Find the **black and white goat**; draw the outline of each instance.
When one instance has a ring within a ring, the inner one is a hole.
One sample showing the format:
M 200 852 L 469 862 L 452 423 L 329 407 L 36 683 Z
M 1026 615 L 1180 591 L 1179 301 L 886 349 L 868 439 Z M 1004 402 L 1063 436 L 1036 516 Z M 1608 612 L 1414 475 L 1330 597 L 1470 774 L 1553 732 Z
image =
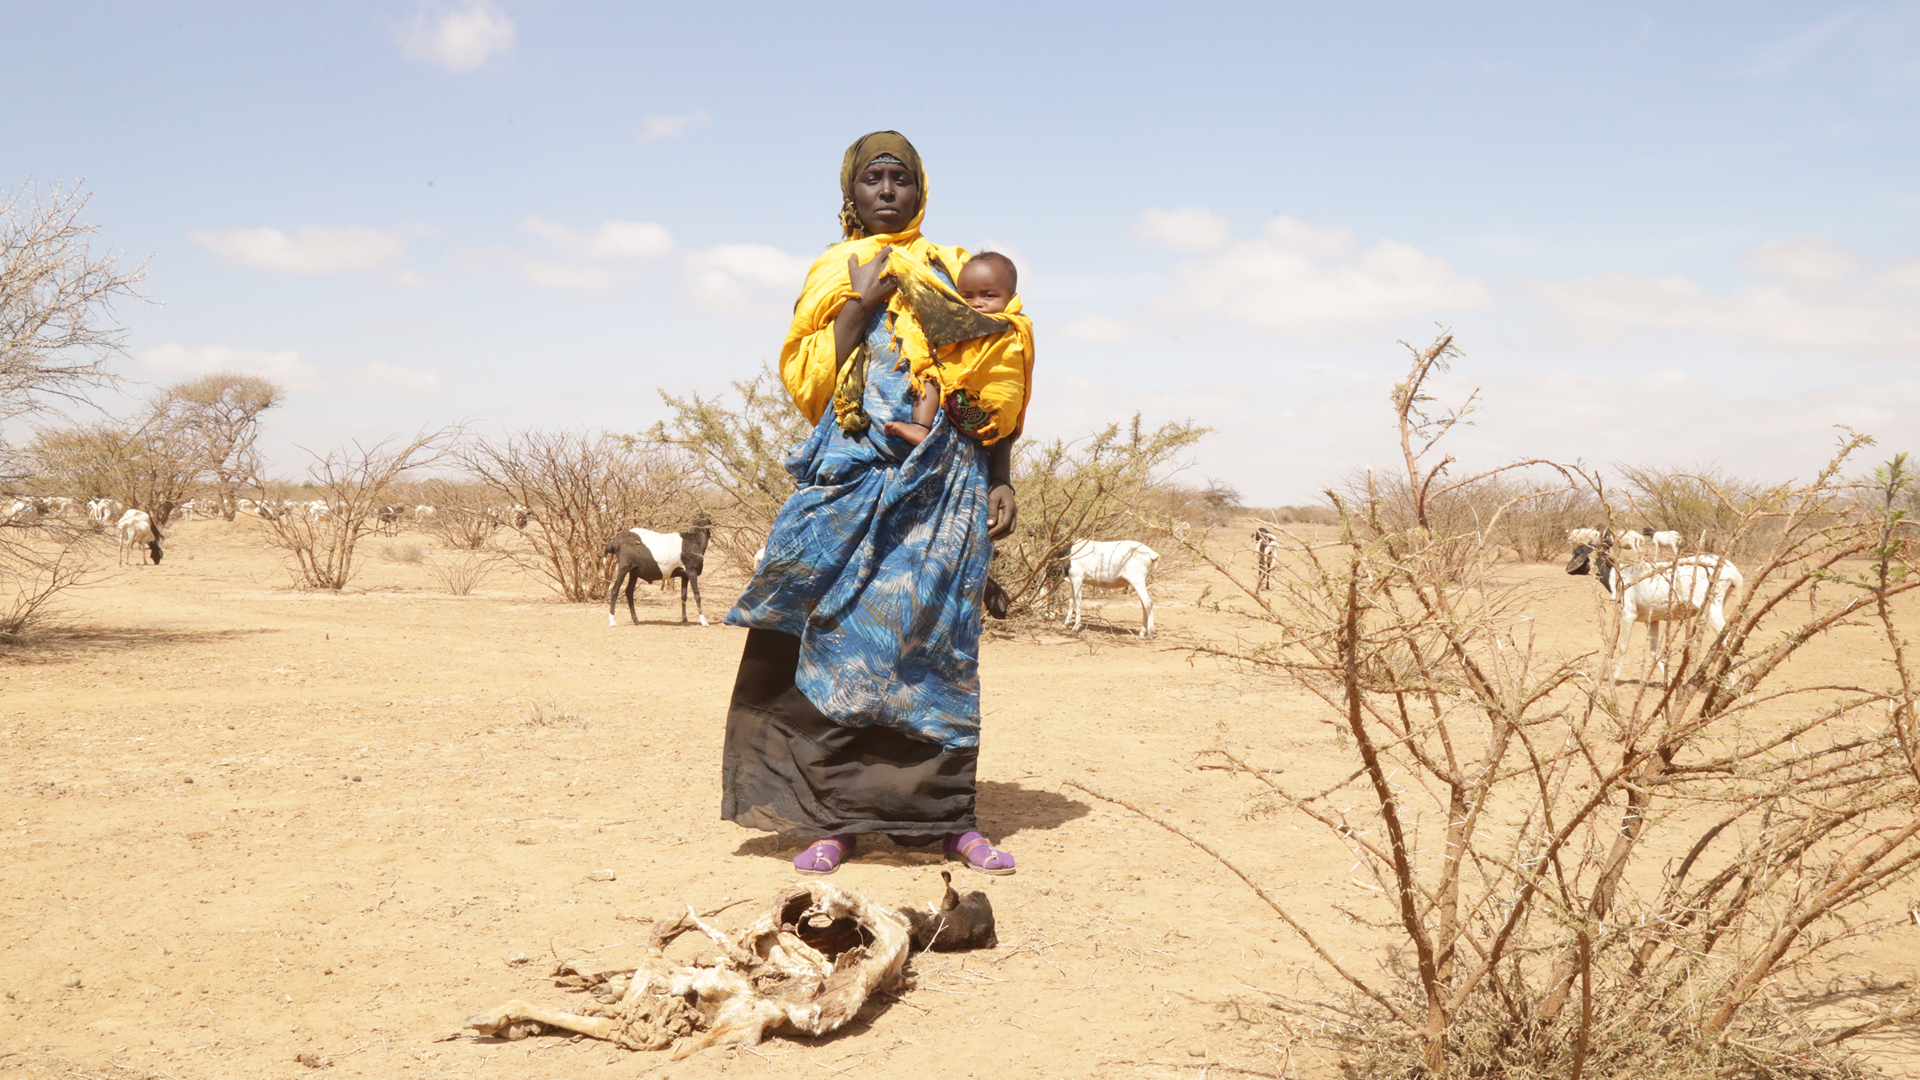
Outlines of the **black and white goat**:
M 125 563 L 130 558 L 140 559 L 132 553 L 139 547 L 146 547 L 145 555 L 155 565 L 160 564 L 164 553 L 162 545 L 164 539 L 157 524 L 147 512 L 136 509 L 128 509 L 119 519 L 116 526 L 119 534 L 121 563 Z
M 634 592 L 638 581 L 659 582 L 678 576 L 681 580 L 682 624 L 687 625 L 686 601 L 688 588 L 691 587 L 700 625 L 707 626 L 700 595 L 699 577 L 704 567 L 704 556 L 710 536 L 712 522 L 701 514 L 691 530 L 675 534 L 652 532 L 638 527 L 619 533 L 604 549 L 605 554 L 615 556 L 615 572 L 609 594 L 609 627 L 617 626 L 617 603 L 623 584 L 631 620 L 635 626 L 639 623 L 634 603 Z
M 1649 658 L 1658 666 L 1662 680 L 1668 679 L 1668 668 L 1660 651 L 1663 624 L 1703 615 L 1715 636 L 1725 629 L 1724 603 L 1745 581 L 1733 562 L 1713 555 L 1692 556 L 1671 562 L 1616 565 L 1610 546 L 1604 539 L 1599 546 L 1583 545 L 1576 547 L 1565 572 L 1576 575 L 1592 574 L 1619 605 L 1622 631 L 1613 678 L 1619 679 L 1636 623 L 1647 623 Z
M 1257 575 L 1254 592 L 1256 597 L 1260 591 L 1270 588 L 1270 580 L 1275 567 L 1280 546 L 1281 538 L 1277 531 L 1265 526 L 1259 526 L 1253 533 Z

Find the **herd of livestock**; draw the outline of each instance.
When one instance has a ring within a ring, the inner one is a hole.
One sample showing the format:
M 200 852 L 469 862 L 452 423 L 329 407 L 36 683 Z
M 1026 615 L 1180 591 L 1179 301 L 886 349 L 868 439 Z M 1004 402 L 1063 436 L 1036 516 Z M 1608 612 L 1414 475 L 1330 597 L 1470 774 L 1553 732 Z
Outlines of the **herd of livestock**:
M 1619 679 L 1636 625 L 1646 624 L 1649 660 L 1657 664 L 1663 680 L 1668 673 L 1660 647 L 1665 625 L 1701 616 L 1715 636 L 1725 628 L 1725 605 L 1731 595 L 1745 584 L 1742 574 L 1732 561 L 1710 553 L 1680 557 L 1680 532 L 1648 528 L 1618 532 L 1596 528 L 1576 528 L 1566 534 L 1573 551 L 1565 573 L 1594 576 L 1618 608 L 1623 635 L 1616 652 L 1615 679 Z M 1281 550 L 1281 534 L 1263 525 L 1252 534 L 1257 570 L 1255 592 L 1270 588 Z M 1650 550 L 1654 561 L 1642 558 Z M 1671 557 L 1660 562 L 1662 553 Z
M 1573 555 L 1566 573 L 1593 576 L 1618 605 L 1626 636 L 1618 652 L 1623 659 L 1637 623 L 1647 624 L 1649 656 L 1657 661 L 1665 623 L 1702 616 L 1716 634 L 1725 626 L 1724 603 L 1745 582 L 1732 561 L 1711 554 L 1681 557 L 1678 531 L 1579 529 L 1567 532 Z M 638 582 L 681 581 L 682 622 L 686 624 L 689 587 L 700 623 L 706 625 L 699 588 L 711 523 L 703 518 L 685 533 L 660 533 L 638 528 L 623 531 L 605 546 L 605 554 L 613 558 L 616 572 L 608 596 L 610 626 L 624 585 L 631 619 L 638 623 L 632 594 Z M 1142 605 L 1142 637 L 1154 636 L 1153 604 L 1147 583 L 1160 555 L 1142 542 L 1077 540 L 1058 549 L 1048 561 L 1046 580 L 1069 588 L 1065 625 L 1078 630 L 1082 624 L 1082 591 L 1086 585 L 1130 587 Z M 0 524 L 27 525 L 49 519 L 87 520 L 118 535 L 121 558 L 160 563 L 164 553 L 161 523 L 144 510 L 129 508 L 117 500 L 22 496 L 12 499 Z M 267 520 L 298 517 L 319 521 L 338 511 L 326 501 L 240 499 L 233 504 L 234 512 Z M 1270 588 L 1281 549 L 1281 534 L 1263 525 L 1252 534 L 1256 566 L 1255 594 Z M 376 516 L 381 527 L 396 527 L 403 520 L 425 521 L 437 516 L 437 508 L 425 504 L 380 506 Z M 483 511 L 495 522 L 525 530 L 531 516 L 527 507 L 516 505 Z M 182 517 L 223 517 L 224 505 L 189 500 L 173 510 Z

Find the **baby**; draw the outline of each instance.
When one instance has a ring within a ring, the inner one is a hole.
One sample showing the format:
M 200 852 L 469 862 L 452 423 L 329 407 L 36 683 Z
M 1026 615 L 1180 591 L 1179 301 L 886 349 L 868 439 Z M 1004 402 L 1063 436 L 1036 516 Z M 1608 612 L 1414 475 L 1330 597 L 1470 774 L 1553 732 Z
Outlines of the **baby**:
M 988 251 L 974 255 L 962 268 L 955 282 L 957 292 L 970 307 L 985 314 L 1003 314 L 1015 297 L 1017 290 L 1017 271 L 1011 259 L 1001 253 Z M 926 438 L 942 403 L 937 386 L 930 384 L 916 402 L 911 422 L 890 421 L 883 425 L 883 432 L 903 439 L 916 446 Z

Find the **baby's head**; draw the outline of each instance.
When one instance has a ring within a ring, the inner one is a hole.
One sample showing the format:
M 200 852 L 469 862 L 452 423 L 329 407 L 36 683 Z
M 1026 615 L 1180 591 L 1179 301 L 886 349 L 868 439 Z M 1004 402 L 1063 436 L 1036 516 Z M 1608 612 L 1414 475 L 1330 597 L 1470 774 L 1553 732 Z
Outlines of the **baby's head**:
M 977 311 L 990 314 L 1003 312 L 1017 293 L 1017 271 L 1011 259 L 997 252 L 988 251 L 976 254 L 962 267 L 955 285 L 961 298 Z

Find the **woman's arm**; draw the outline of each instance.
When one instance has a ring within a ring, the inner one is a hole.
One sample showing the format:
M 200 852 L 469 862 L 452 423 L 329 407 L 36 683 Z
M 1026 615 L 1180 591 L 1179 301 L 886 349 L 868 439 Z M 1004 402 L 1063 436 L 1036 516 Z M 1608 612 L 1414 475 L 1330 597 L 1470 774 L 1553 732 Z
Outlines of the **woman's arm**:
M 1012 435 L 998 441 L 989 448 L 988 478 L 989 538 L 996 541 L 1010 534 L 1017 520 L 1017 502 L 1011 480 L 1013 448 L 1017 435 Z

